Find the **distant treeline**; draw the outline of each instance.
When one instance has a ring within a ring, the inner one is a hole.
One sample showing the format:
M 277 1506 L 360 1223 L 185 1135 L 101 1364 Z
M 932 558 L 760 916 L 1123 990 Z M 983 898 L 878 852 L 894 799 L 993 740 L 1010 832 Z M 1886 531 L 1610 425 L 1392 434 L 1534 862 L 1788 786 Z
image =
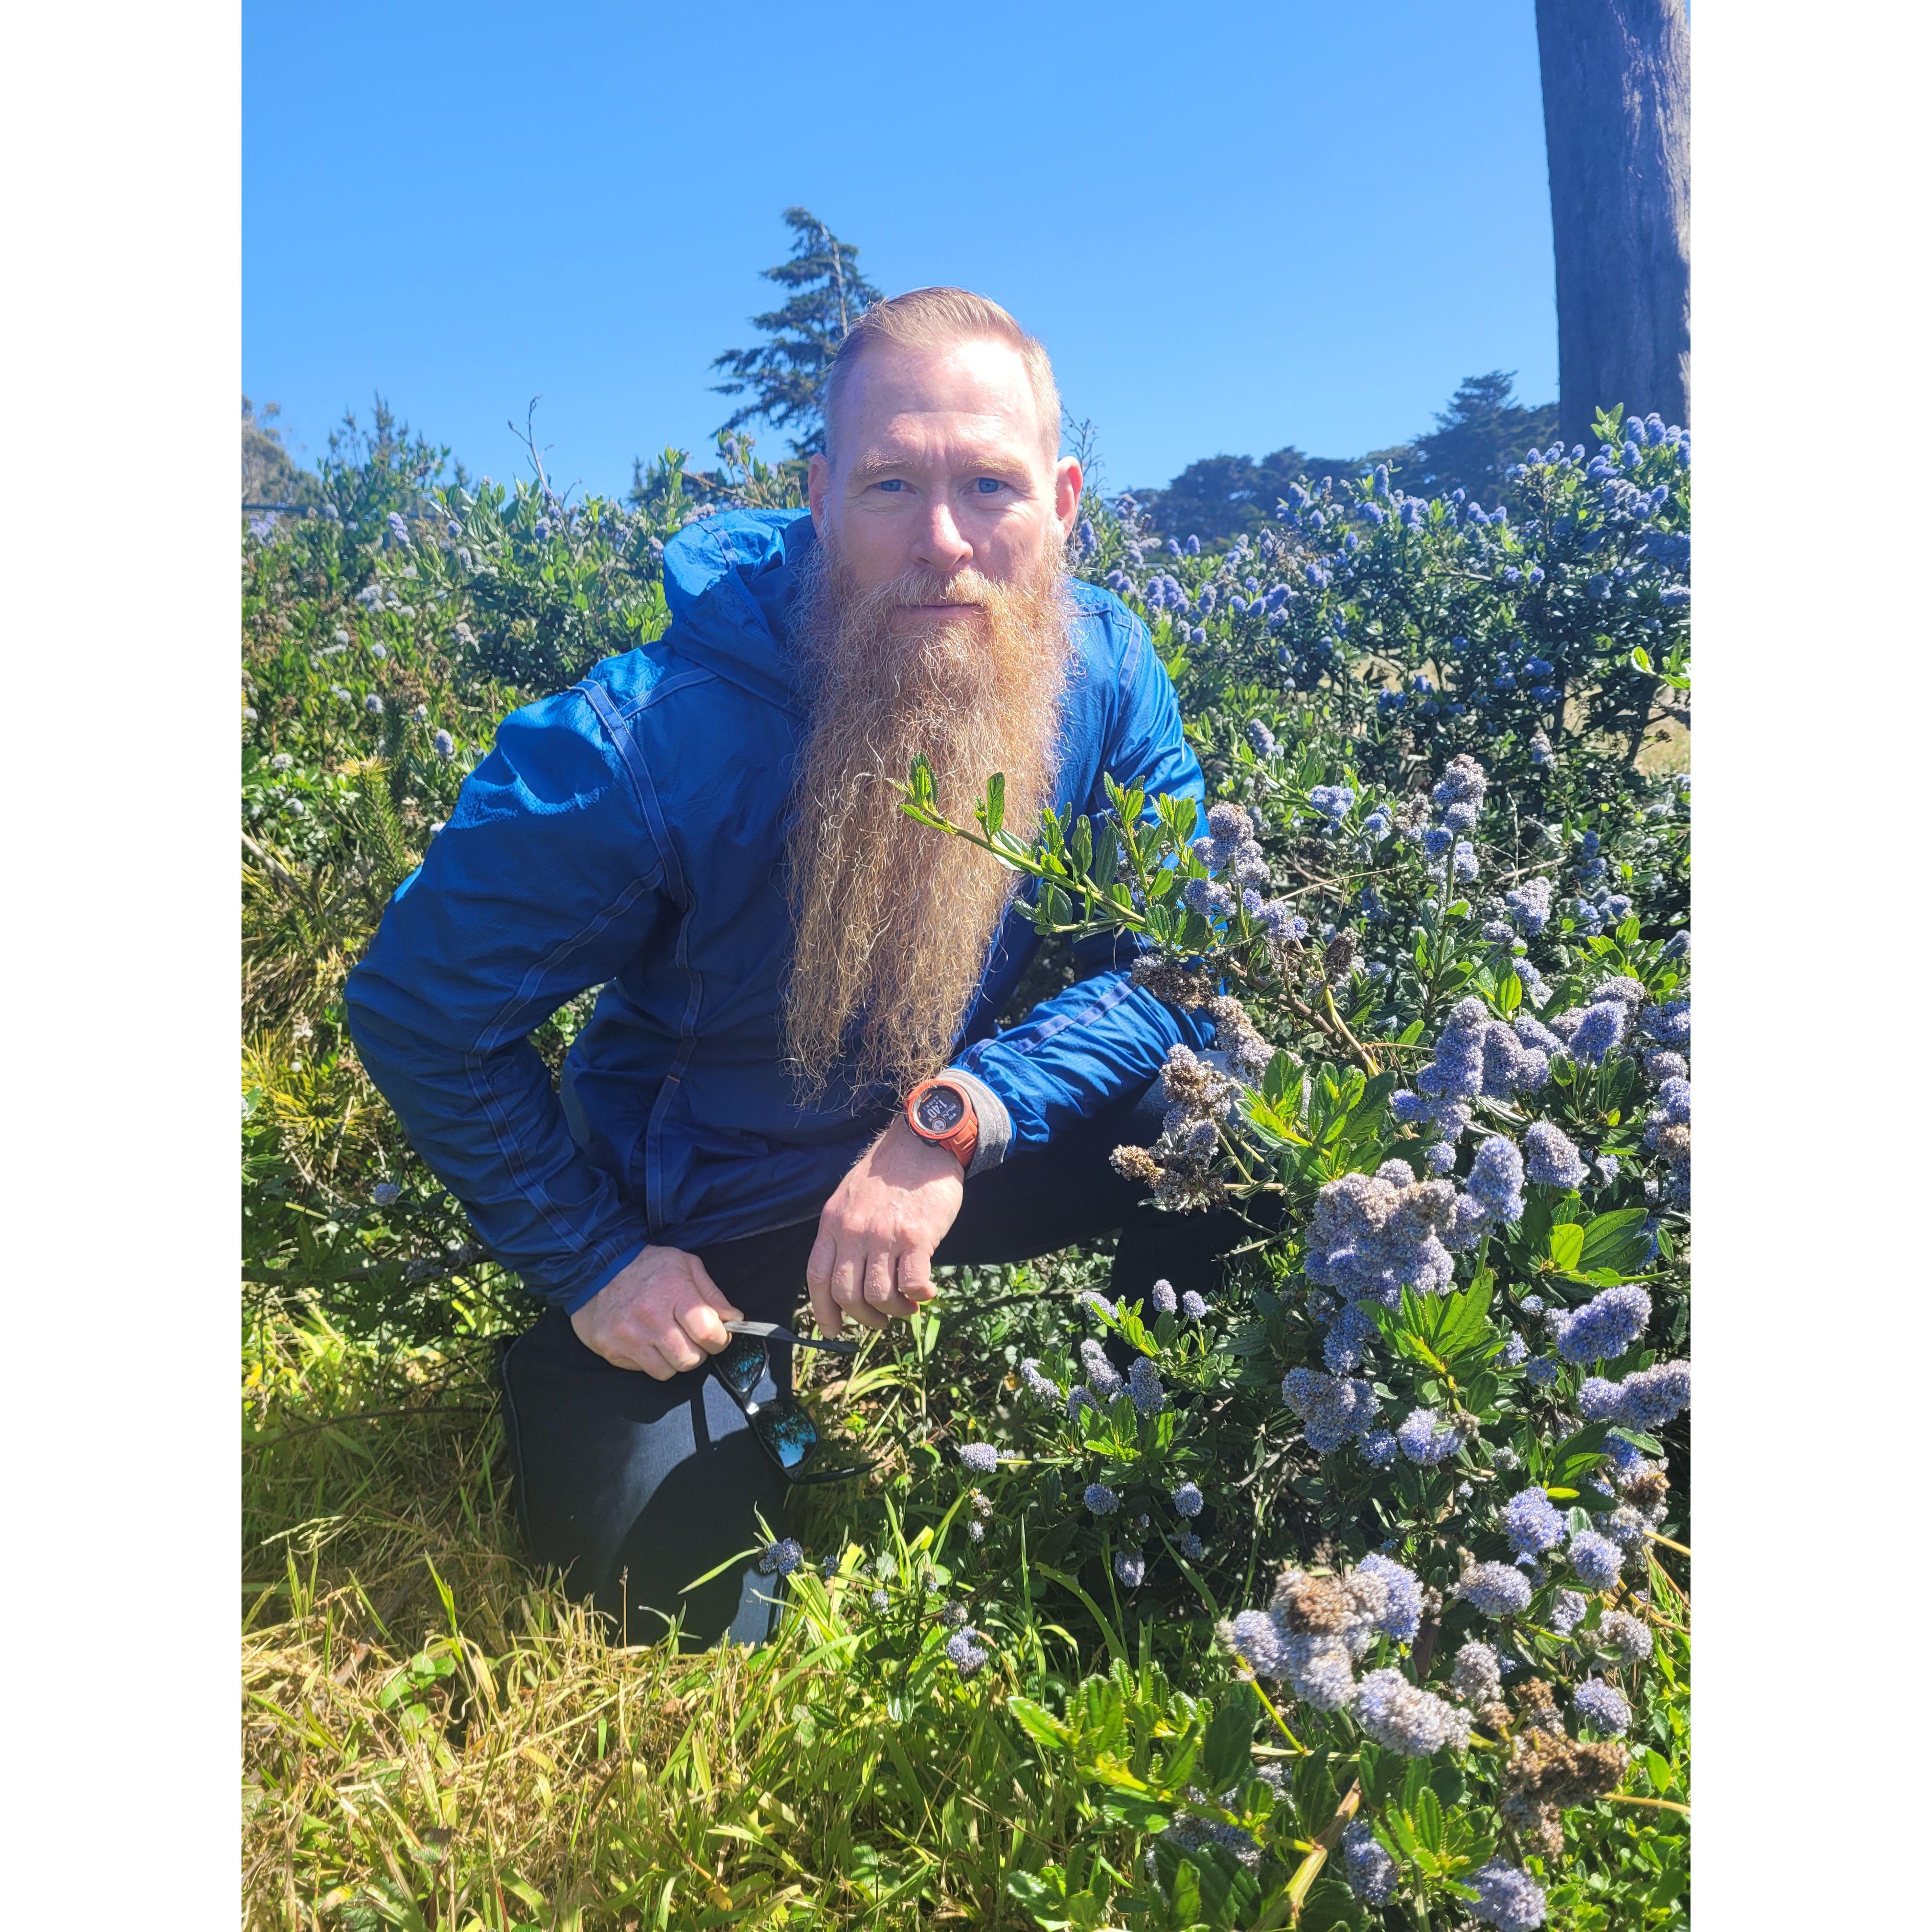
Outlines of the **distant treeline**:
M 1134 488 L 1131 493 L 1160 533 L 1214 543 L 1270 524 L 1290 482 L 1328 475 L 1344 478 L 1386 463 L 1395 481 L 1412 494 L 1442 494 L 1459 488 L 1492 507 L 1505 470 L 1529 450 L 1556 439 L 1557 404 L 1522 405 L 1514 399 L 1513 374 L 1495 371 L 1465 379 L 1432 430 L 1401 445 L 1352 457 L 1311 456 L 1289 445 L 1261 458 L 1219 454 L 1196 460 L 1162 488 Z M 242 402 L 242 490 L 244 502 L 302 505 L 317 500 L 313 475 L 298 465 L 283 445 L 272 403 L 256 412 L 247 398 Z M 749 438 L 733 436 L 736 463 L 727 460 L 715 471 L 682 468 L 687 491 L 699 501 L 732 494 L 742 487 L 741 466 L 748 458 Z M 767 473 L 780 492 L 801 500 L 806 458 L 800 454 L 772 464 Z M 638 507 L 665 482 L 662 462 L 648 466 L 638 462 L 628 498 Z

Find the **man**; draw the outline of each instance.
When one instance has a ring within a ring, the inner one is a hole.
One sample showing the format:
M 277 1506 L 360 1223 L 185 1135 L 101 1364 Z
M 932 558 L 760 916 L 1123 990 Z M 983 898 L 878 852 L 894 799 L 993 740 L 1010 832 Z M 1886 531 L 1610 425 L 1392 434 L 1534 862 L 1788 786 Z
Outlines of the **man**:
M 827 382 L 827 451 L 809 464 L 808 512 L 740 512 L 692 524 L 665 550 L 670 626 L 660 641 L 600 664 L 575 688 L 513 713 L 348 984 L 350 1028 L 367 1068 L 497 1258 L 551 1306 L 504 1358 L 505 1417 L 526 1537 L 640 1641 L 682 1611 L 687 1636 L 756 1634 L 766 1613 L 756 1574 L 736 1558 L 782 1514 L 786 1487 L 758 1432 L 789 1408 L 790 1348 L 743 1342 L 726 1322 L 792 1322 L 802 1282 L 820 1330 L 880 1328 L 934 1297 L 933 1264 L 1022 1259 L 1124 1226 L 1114 1283 L 1138 1300 L 1159 1274 L 1199 1275 L 1210 1230 L 1139 1206 L 1108 1156 L 1159 1132 L 1158 1071 L 1173 1044 L 1206 1045 L 1208 1029 L 1134 986 L 1111 940 L 1076 948 L 1082 977 L 1002 1034 L 994 1024 L 1038 944 L 1006 872 L 981 850 L 908 820 L 894 784 L 925 752 L 948 814 L 965 823 L 988 774 L 1004 772 L 1010 825 L 1036 825 L 1042 806 L 1105 812 L 1104 773 L 1155 793 L 1204 794 L 1169 682 L 1142 624 L 1108 592 L 1070 579 L 1063 560 L 1083 488 L 1078 461 L 1058 455 L 1060 406 L 1044 349 L 992 302 L 940 287 L 874 305 L 844 340 Z M 527 1034 L 568 997 L 602 986 L 556 1094 Z

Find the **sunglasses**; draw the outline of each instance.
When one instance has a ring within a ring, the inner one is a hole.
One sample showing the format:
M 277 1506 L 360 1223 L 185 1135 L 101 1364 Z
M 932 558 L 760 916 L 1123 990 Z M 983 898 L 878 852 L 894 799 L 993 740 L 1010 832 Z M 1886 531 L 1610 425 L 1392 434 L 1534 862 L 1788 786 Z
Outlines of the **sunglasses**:
M 843 1480 L 864 1474 L 873 1466 L 870 1461 L 835 1469 L 808 1467 L 823 1444 L 818 1427 L 805 1406 L 792 1395 L 781 1394 L 766 1402 L 758 1401 L 754 1393 L 770 1372 L 770 1344 L 773 1340 L 850 1358 L 858 1352 L 856 1343 L 803 1337 L 777 1324 L 734 1321 L 724 1324 L 734 1337 L 725 1350 L 709 1359 L 708 1369 L 736 1403 L 762 1450 L 788 1483 L 800 1485 Z

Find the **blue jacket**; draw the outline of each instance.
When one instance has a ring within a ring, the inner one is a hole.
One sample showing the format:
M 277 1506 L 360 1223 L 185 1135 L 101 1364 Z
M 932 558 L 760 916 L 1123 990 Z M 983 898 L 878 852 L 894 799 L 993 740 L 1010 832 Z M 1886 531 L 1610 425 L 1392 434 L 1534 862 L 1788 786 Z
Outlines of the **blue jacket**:
M 599 663 L 577 686 L 509 715 L 419 868 L 399 887 L 346 991 L 349 1029 L 364 1064 L 425 1161 L 461 1202 L 492 1254 L 546 1299 L 574 1310 L 650 1243 L 688 1248 L 812 1219 L 892 1110 L 890 1096 L 836 1094 L 817 1110 L 798 1106 L 780 1062 L 780 993 L 790 930 L 782 879 L 783 814 L 804 722 L 785 650 L 785 614 L 814 531 L 806 512 L 749 512 L 694 523 L 666 547 L 664 574 L 672 621 L 662 639 Z M 1076 948 L 1083 978 L 1003 1034 L 994 1023 L 1039 944 L 1026 914 L 1016 909 L 1003 926 L 955 1057 L 980 1104 L 982 1167 L 1032 1147 L 1149 1080 L 1176 1041 L 1204 1044 L 1202 1028 L 1130 982 L 1124 951 L 1103 937 Z M 1108 592 L 1076 583 L 1079 620 L 1058 755 L 1057 803 L 1098 816 L 1107 808 L 1101 776 L 1202 800 L 1203 778 L 1184 736 L 1174 689 L 1142 625 Z M 566 1000 L 592 986 L 603 988 L 565 1069 L 585 1130 L 580 1146 L 529 1034 Z

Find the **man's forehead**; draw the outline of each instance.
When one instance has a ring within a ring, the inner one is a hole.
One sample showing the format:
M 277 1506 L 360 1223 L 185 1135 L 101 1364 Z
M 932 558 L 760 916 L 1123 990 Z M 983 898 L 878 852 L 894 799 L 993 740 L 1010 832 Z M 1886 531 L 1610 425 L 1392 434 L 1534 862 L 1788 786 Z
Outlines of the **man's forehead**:
M 917 350 L 884 344 L 868 350 L 853 372 L 853 382 L 843 401 L 844 429 L 858 454 L 891 451 L 909 458 L 930 453 L 937 444 L 966 445 L 987 454 L 1011 454 L 1039 439 L 1042 429 L 1032 386 L 1022 357 L 1006 344 L 974 340 Z

